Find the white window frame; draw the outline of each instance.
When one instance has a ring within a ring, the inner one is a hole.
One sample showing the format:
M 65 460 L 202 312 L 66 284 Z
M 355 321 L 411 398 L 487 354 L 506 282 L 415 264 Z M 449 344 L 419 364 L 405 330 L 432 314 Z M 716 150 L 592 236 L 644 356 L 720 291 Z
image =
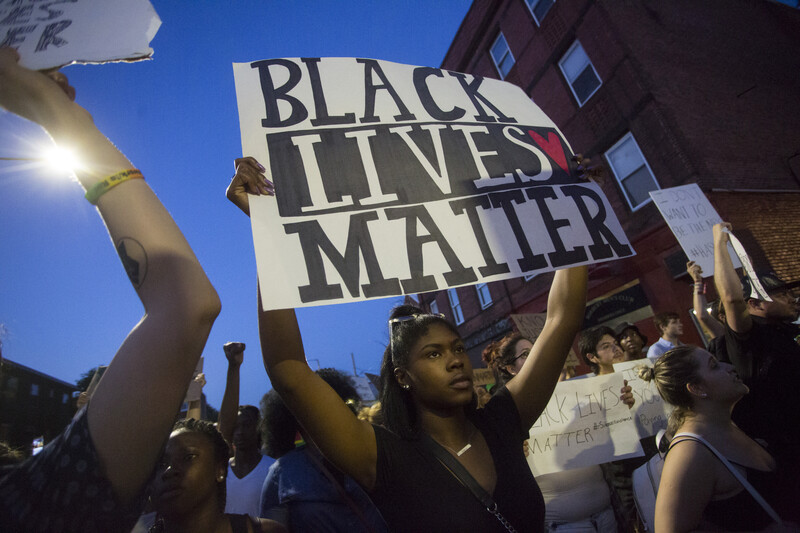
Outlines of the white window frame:
M 525 4 L 526 4 L 537 26 L 541 26 L 542 22 L 554 5 L 556 0 L 525 0 Z M 548 2 L 550 6 L 547 11 L 543 15 L 541 20 L 538 19 L 535 13 L 534 5 L 539 5 L 542 1 Z
M 478 296 L 479 301 L 482 309 L 486 309 L 492 305 L 492 300 L 489 288 L 487 283 L 479 283 L 475 285 Z
M 524 281 L 529 281 L 538 275 L 540 274 L 536 273 L 534 274 L 528 274 L 524 275 Z
M 652 202 L 652 198 L 648 195 L 647 199 L 639 204 L 634 206 L 626 188 L 623 182 L 634 173 L 632 172 L 621 178 L 619 173 L 612 162 L 611 153 L 618 149 L 627 142 L 631 141 L 636 149 L 643 162 L 642 166 L 637 167 L 636 171 L 644 166 L 646 167 L 655 185 L 655 190 L 660 190 L 660 186 L 647 160 L 641 150 L 632 132 L 628 132 L 618 141 L 603 154 L 614 176 L 631 211 L 634 212 L 646 205 Z
M 435 299 L 430 302 L 430 308 L 431 314 L 440 314 L 437 301 Z
M 507 74 L 512 69 L 516 62 L 515 58 L 511 52 L 508 42 L 501 30 L 489 49 L 489 53 L 494 63 L 501 80 L 505 79 Z M 499 59 L 495 58 L 493 51 L 495 47 L 501 38 L 505 44 L 505 51 Z M 511 58 L 511 64 L 507 72 L 504 74 L 500 66 L 503 63 L 507 56 Z
M 575 40 L 566 53 L 559 59 L 558 64 L 561 71 L 569 86 L 572 93 L 581 108 L 596 93 L 603 84 L 602 80 L 599 75 L 585 50 L 578 40 Z M 600 84 L 589 94 L 582 100 L 576 92 L 573 86 L 573 82 L 586 70 L 586 64 L 590 67 Z M 577 48 L 580 48 L 587 60 L 587 62 L 576 76 L 571 79 L 570 78 L 564 68 L 565 61 L 570 55 L 574 53 Z
M 458 325 L 464 323 L 464 317 L 460 302 L 457 294 L 456 289 L 448 289 L 447 293 L 455 324 Z

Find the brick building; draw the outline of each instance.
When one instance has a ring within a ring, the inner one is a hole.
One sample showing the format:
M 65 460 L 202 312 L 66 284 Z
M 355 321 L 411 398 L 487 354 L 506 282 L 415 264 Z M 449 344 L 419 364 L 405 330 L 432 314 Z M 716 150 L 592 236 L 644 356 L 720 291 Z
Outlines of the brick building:
M 30 455 L 33 438 L 44 437 L 45 445 L 62 432 L 71 420 L 76 410 L 73 393 L 79 390 L 76 386 L 7 359 L 0 359 L 0 441 L 4 441 L 16 448 L 24 449 L 26 453 Z
M 685 255 L 649 197 L 647 192 L 696 182 L 744 244 L 759 269 L 771 269 L 786 279 L 800 279 L 800 258 L 793 246 L 800 229 L 800 22 L 798 5 L 762 0 L 652 1 L 582 0 L 475 0 L 463 21 L 442 64 L 441 68 L 509 81 L 521 87 L 557 124 L 575 151 L 603 164 L 607 172 L 603 188 L 636 252 L 637 256 L 591 267 L 586 326 L 634 321 L 653 343 L 658 336 L 650 318 L 655 311 L 674 310 L 682 314 L 687 342 L 702 344 L 698 329 L 692 327 L 690 281 L 685 272 Z M 424 307 L 443 312 L 458 323 L 474 364 L 479 362 L 483 346 L 510 330 L 509 314 L 544 312 L 551 274 L 418 295 Z

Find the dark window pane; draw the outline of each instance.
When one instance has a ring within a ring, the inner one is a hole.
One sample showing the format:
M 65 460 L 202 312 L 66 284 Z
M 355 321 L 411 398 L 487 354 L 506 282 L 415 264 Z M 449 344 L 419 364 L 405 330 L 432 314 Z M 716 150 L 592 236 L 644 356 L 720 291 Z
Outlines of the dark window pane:
M 534 4 L 532 9 L 535 17 L 540 24 L 541 22 L 554 3 L 554 0 L 540 0 Z
M 643 164 L 640 168 L 624 179 L 622 183 L 630 199 L 631 204 L 634 208 L 645 202 L 650 198 L 648 193 L 653 190 L 657 190 L 658 188 L 652 175 L 646 166 Z
M 572 85 L 580 104 L 583 104 L 600 85 L 600 81 L 591 66 L 587 66 L 575 80 Z
M 505 78 L 508 73 L 514 65 L 514 61 L 510 53 L 505 56 L 505 57 L 499 66 L 499 69 L 503 78 Z

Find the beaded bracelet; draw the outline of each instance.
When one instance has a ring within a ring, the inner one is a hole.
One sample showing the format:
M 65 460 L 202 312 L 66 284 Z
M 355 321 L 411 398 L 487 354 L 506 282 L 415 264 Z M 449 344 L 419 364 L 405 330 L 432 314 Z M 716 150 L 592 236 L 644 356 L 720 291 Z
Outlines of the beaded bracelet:
M 695 282 L 693 283 L 694 287 L 694 291 L 699 294 L 706 294 L 706 283 L 704 282 Z
M 106 178 L 90 187 L 86 192 L 85 197 L 91 204 L 96 205 L 100 197 L 114 187 L 122 183 L 131 179 L 145 179 L 139 169 L 127 169 L 119 172 Z

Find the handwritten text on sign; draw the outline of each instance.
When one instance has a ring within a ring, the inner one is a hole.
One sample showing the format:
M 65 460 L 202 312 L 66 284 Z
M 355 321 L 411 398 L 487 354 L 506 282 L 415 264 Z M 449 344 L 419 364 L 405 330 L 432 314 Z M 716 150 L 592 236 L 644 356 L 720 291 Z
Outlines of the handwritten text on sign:
M 650 359 L 645 358 L 636 360 L 613 364 L 615 373 L 621 374 L 631 387 L 635 402 L 632 410 L 639 437 L 642 438 L 657 434 L 659 430 L 666 429 L 669 416 L 673 409 L 671 405 L 666 403 L 661 397 L 654 382 L 647 382 L 638 377 L 638 369 L 641 365 L 652 367 L 653 363 Z
M 153 52 L 149 45 L 160 25 L 161 21 L 148 0 L 0 0 L 0 45 L 16 48 L 21 56 L 20 65 L 37 70 L 62 66 L 74 62 L 97 62 L 138 59 L 151 56 Z
M 650 195 L 689 259 L 696 262 L 702 269 L 704 277 L 713 276 L 714 270 L 713 225 L 723 221 L 697 184 L 690 184 L 682 186 L 652 191 Z M 740 266 L 735 254 L 731 254 L 736 269 Z
M 603 463 L 624 458 L 644 455 L 630 409 L 619 398 L 624 378 L 618 374 L 600 376 L 559 382 L 545 410 L 530 430 L 528 463 L 534 475 L 538 475 Z
M 265 306 L 275 308 L 333 303 L 427 291 L 630 256 L 634 253 L 600 188 L 574 178 L 569 148 L 554 125 L 518 87 L 502 82 L 429 68 L 358 58 L 305 58 L 268 60 L 234 65 L 244 154 L 258 158 L 276 185 L 277 199 L 250 200 L 257 262 Z

